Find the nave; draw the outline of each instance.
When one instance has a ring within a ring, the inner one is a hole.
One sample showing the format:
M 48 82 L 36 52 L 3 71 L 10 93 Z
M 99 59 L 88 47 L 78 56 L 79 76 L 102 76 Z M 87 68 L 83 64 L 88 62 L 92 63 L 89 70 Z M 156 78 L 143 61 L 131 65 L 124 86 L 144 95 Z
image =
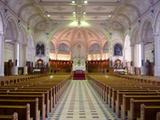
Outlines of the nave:
M 60 99 L 58 103 L 56 109 L 55 107 L 54 112 L 49 114 L 49 116 L 48 120 L 119 120 L 109 107 L 104 103 L 100 97 L 89 83 L 88 80 L 84 80 L 80 81 L 76 80 L 72 80 L 68 88 L 64 94 L 63 95 L 62 99 Z

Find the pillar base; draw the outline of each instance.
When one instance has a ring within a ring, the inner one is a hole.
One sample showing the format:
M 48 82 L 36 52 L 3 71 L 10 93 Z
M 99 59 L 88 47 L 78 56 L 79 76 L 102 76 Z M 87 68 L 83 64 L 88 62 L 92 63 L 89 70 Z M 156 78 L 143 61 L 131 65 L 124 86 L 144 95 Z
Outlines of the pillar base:
M 12 75 L 18 75 L 18 67 L 16 66 L 15 65 L 12 69 Z
M 27 75 L 28 73 L 28 67 L 26 67 L 28 66 L 24 67 L 24 75 Z

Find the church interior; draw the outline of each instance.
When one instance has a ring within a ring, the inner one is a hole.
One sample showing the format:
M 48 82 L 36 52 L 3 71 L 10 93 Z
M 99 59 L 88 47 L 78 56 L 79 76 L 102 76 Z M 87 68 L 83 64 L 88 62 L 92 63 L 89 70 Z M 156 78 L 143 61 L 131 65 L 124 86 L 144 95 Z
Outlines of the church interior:
M 0 0 L 0 120 L 160 120 L 160 0 Z

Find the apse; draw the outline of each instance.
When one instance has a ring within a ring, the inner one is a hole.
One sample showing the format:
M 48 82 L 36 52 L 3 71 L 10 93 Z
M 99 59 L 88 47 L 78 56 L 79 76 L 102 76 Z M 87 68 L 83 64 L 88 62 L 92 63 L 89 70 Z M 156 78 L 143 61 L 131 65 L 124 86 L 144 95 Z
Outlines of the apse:
M 54 45 L 58 47 L 57 48 L 55 51 L 56 52 L 50 52 L 50 59 L 59 60 L 73 60 L 77 58 L 84 59 L 85 61 L 88 60 L 99 60 L 107 58 L 104 54 L 107 54 L 109 51 L 108 45 L 106 45 L 106 42 L 108 42 L 108 40 L 106 36 L 100 31 L 96 32 L 98 31 L 94 28 L 90 27 L 91 28 L 78 27 L 74 27 L 72 28 L 65 28 L 58 31 L 53 35 L 52 40 L 51 40 Z M 59 47 L 60 44 L 63 45 L 61 44 L 65 45 L 61 48 L 63 48 L 63 52 L 59 52 Z M 63 58 L 58 58 L 57 56 L 61 55 L 59 54 L 63 55 Z M 68 50 L 67 48 L 66 46 L 68 46 Z M 69 58 L 71 59 L 68 59 Z

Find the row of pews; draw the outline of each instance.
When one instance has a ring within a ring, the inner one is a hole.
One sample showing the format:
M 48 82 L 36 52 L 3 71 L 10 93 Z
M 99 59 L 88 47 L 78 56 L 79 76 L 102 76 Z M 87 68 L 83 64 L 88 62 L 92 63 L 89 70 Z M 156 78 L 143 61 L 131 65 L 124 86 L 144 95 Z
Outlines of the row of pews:
M 52 112 L 61 96 L 68 86 L 70 82 L 70 75 L 40 75 L 36 76 L 21 76 L 13 77 L 12 80 L 17 82 L 11 82 L 10 83 L 11 79 L 5 81 L 8 81 L 7 84 L 1 84 L 0 89 L 0 120 L 46 120 L 48 113 Z M 4 78 L 0 80 L 4 81 Z M 25 78 L 24 79 L 24 80 L 21 79 Z
M 159 82 L 151 82 L 131 79 L 123 77 L 119 77 L 110 75 L 111 76 L 99 75 L 88 75 L 89 83 L 93 86 L 100 96 L 110 107 L 117 115 L 121 120 L 160 120 L 160 89 Z

